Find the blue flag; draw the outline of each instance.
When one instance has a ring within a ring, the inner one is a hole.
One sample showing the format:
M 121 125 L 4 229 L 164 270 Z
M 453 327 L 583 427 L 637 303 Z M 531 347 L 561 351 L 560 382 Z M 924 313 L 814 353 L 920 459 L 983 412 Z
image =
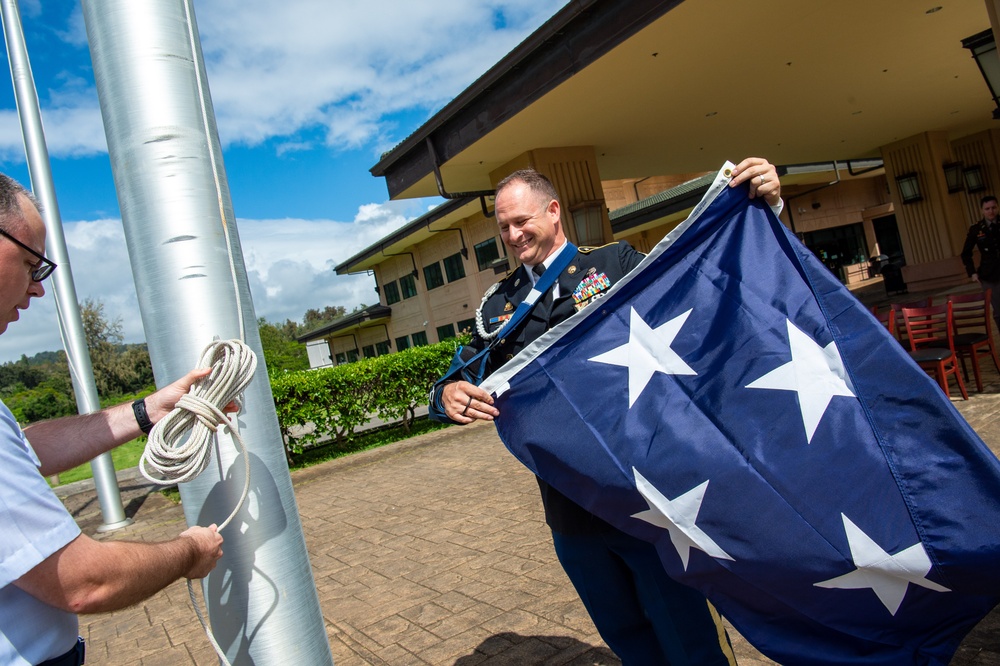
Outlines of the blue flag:
M 498 432 L 509 449 L 531 470 L 581 506 L 628 533 L 654 543 L 669 575 L 702 591 L 748 640 L 771 659 L 787 664 L 946 664 L 967 631 L 1000 601 L 1000 464 L 928 375 L 809 250 L 803 247 L 760 200 L 748 200 L 746 188 L 728 188 L 722 173 L 697 209 L 603 298 L 545 334 L 482 384 L 496 396 Z

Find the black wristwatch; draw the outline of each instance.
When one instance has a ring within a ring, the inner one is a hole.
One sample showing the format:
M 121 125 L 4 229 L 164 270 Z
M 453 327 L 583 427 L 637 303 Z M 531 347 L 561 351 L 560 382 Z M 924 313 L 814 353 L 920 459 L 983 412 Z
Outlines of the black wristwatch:
M 131 403 L 135 418 L 139 426 L 141 431 L 147 435 L 152 431 L 153 424 L 149 418 L 146 407 L 145 399 L 141 398 Z

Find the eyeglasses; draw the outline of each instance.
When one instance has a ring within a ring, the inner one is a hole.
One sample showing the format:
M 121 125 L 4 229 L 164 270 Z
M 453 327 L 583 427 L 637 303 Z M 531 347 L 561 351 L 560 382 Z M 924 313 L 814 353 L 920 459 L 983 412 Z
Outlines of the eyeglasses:
M 8 239 L 21 248 L 28 252 L 39 260 L 35 268 L 33 268 L 30 274 L 33 281 L 40 282 L 46 279 L 55 269 L 58 265 L 53 262 L 18 240 L 4 230 L 0 229 L 0 234 Z

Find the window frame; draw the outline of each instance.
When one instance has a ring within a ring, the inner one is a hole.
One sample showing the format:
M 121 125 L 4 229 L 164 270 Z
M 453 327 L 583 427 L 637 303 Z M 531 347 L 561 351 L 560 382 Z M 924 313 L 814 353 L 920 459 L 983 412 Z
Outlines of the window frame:
M 437 337 L 438 335 L 438 341 L 442 341 L 447 339 L 456 337 L 456 332 L 454 324 L 449 323 L 441 326 L 436 327 Z M 442 336 L 442 332 L 447 333 Z
M 460 251 L 445 258 L 442 261 L 444 267 L 445 274 L 448 284 L 466 278 L 466 273 L 464 263 L 464 259 Z M 452 273 L 452 268 L 454 268 L 457 274 L 453 277 Z
M 402 300 L 398 286 L 395 280 L 393 280 L 386 283 L 382 286 L 382 292 L 385 297 L 385 303 L 387 306 L 398 302 Z
M 476 257 L 478 270 L 482 271 L 491 269 L 494 262 L 502 256 L 497 242 L 497 238 L 494 236 L 474 245 L 474 249 Z M 492 243 L 492 251 L 497 255 L 484 261 L 481 256 L 480 250 L 484 248 L 488 243 Z
M 445 285 L 445 280 L 440 261 L 436 261 L 423 267 L 423 271 L 425 282 L 425 288 L 429 291 Z
M 399 282 L 402 299 L 405 300 L 417 296 L 416 280 L 414 275 L 409 274 L 400 277 Z

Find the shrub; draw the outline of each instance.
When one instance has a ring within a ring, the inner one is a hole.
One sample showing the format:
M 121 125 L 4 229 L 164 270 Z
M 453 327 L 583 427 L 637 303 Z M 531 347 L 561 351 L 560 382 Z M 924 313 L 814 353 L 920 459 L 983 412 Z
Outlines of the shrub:
M 401 420 L 407 433 L 413 421 L 415 408 L 426 401 L 431 386 L 447 369 L 460 340 L 452 340 L 428 346 L 415 347 L 404 351 L 322 369 L 272 374 L 270 380 L 279 423 L 289 458 L 329 435 L 339 444 L 351 439 L 358 428 L 376 416 L 388 421 Z

